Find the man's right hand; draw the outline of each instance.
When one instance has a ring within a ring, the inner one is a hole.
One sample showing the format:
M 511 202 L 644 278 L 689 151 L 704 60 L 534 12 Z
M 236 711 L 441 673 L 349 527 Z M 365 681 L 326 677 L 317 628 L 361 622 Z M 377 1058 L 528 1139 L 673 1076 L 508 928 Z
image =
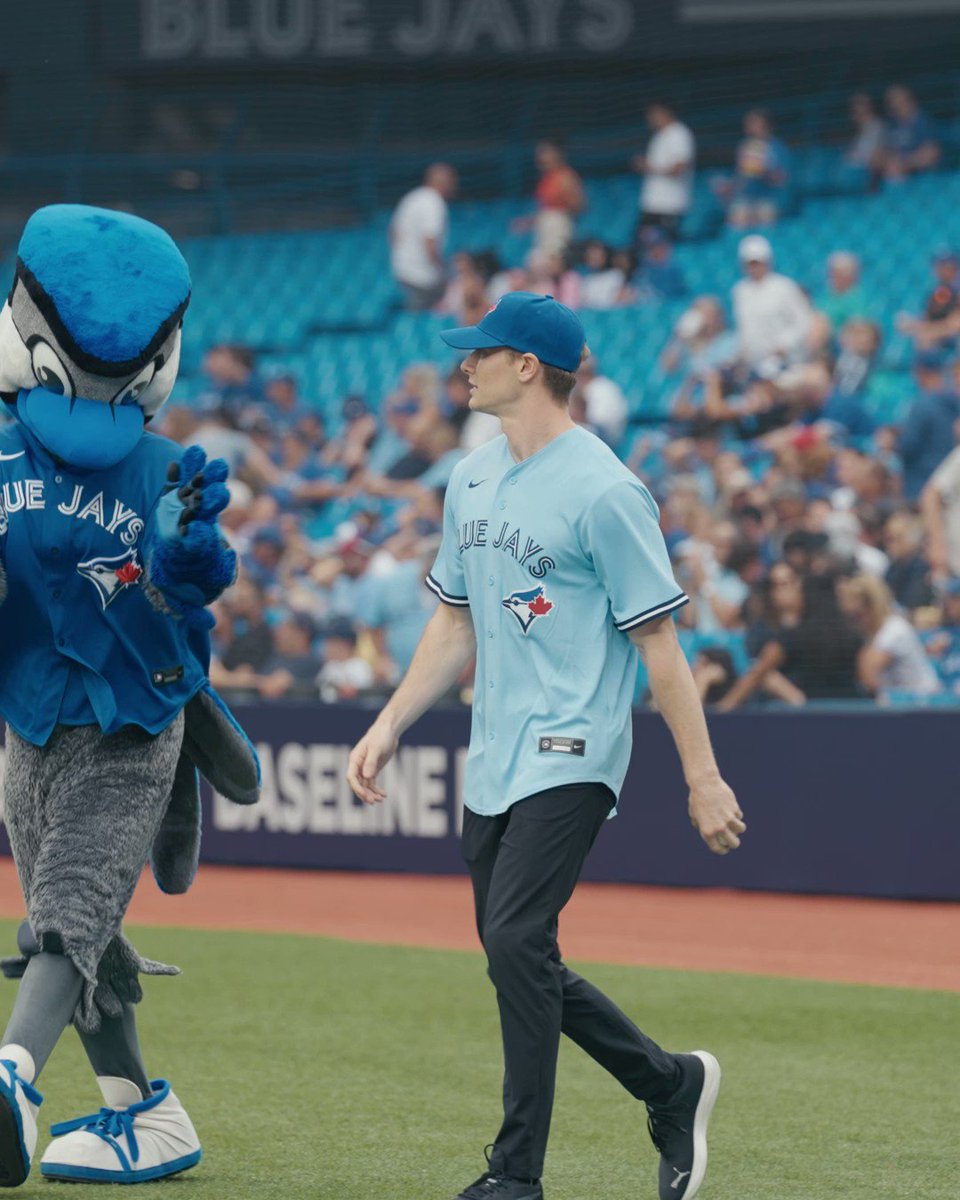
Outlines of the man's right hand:
M 375 723 L 352 750 L 348 761 L 347 780 L 354 793 L 366 804 L 374 804 L 385 800 L 385 793 L 376 786 L 375 781 L 379 772 L 395 753 L 398 745 L 398 737 L 386 726 Z

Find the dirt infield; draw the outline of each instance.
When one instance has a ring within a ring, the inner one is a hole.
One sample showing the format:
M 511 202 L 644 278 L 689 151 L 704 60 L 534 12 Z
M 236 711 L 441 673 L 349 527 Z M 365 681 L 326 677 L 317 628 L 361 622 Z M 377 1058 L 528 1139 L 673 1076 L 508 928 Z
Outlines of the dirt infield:
M 569 959 L 714 971 L 727 971 L 960 991 L 960 905 L 701 890 L 583 884 L 562 916 L 561 941 Z M 266 870 L 204 866 L 191 892 L 185 897 L 164 897 L 147 874 L 138 888 L 128 917 L 132 923 L 319 934 L 354 940 L 448 948 L 476 949 L 469 884 L 462 878 Z M 0 917 L 18 917 L 24 912 L 12 861 L 3 858 L 0 862 Z

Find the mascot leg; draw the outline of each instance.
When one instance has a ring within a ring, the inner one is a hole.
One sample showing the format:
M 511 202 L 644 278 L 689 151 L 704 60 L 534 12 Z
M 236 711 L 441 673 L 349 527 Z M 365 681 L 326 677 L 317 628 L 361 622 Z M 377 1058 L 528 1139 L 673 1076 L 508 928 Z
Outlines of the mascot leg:
M 36 1103 L 26 1094 L 70 1018 L 82 1036 L 108 1107 L 93 1115 L 53 1127 L 54 1137 L 40 1169 L 52 1178 L 130 1183 L 176 1173 L 200 1160 L 200 1147 L 189 1119 L 165 1081 L 148 1082 L 140 1057 L 131 1007 L 142 997 L 138 974 L 176 974 L 176 969 L 141 958 L 121 933 L 121 924 L 167 805 L 182 741 L 183 721 L 181 716 L 156 737 L 132 727 L 105 738 L 95 726 L 57 727 L 46 747 L 38 748 L 8 732 L 5 816 L 38 953 L 30 959 L 0 1051 L 0 1177 L 15 1174 L 16 1154 L 6 1152 L 2 1133 L 5 1109 L 12 1114 L 11 1124 L 27 1127 L 20 1090 L 28 1105 Z M 27 1157 L 25 1176 L 33 1146 L 21 1137 L 20 1161 Z M 15 1080 L 10 1097 L 4 1091 L 3 1072 L 9 1070 Z M 119 1074 L 99 1074 L 104 1064 Z
M 135 1084 L 140 1093 L 139 1099 L 148 1099 L 152 1093 L 151 1085 L 142 1058 L 137 1032 L 134 1006 L 124 1001 L 121 1016 L 101 1016 L 100 1028 L 95 1032 L 78 1031 L 80 1038 L 89 1061 L 97 1077 L 119 1078 Z

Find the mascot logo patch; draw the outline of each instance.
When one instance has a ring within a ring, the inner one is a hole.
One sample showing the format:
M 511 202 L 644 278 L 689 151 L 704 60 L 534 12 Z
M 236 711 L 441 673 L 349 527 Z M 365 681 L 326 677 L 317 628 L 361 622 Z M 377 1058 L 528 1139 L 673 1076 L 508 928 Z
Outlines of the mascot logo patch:
M 77 571 L 91 582 L 97 590 L 104 611 L 122 591 L 138 583 L 143 572 L 137 561 L 137 551 L 131 548 L 126 554 L 113 557 L 103 557 L 92 559 L 77 565 Z
M 502 600 L 502 605 L 516 617 L 525 635 L 535 620 L 549 613 L 555 605 L 546 597 L 543 585 L 531 589 L 520 591 L 516 591 Z

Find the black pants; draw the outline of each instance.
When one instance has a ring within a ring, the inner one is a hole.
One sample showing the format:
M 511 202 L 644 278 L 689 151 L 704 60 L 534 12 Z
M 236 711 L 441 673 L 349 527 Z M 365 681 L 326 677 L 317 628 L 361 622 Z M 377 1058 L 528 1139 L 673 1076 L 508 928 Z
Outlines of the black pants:
M 646 1037 L 606 996 L 563 964 L 557 940 L 559 913 L 571 897 L 587 855 L 615 800 L 603 784 L 587 783 L 551 788 L 518 802 L 503 814 L 487 817 L 465 810 L 462 845 L 473 883 L 477 923 L 499 1004 L 505 1063 L 503 1092 L 504 1118 L 491 1158 L 492 1169 L 519 1178 L 541 1177 L 552 1111 L 560 1033 L 567 1035 L 613 1075 L 635 1098 L 663 1102 L 678 1087 L 680 1074 L 676 1059 Z

